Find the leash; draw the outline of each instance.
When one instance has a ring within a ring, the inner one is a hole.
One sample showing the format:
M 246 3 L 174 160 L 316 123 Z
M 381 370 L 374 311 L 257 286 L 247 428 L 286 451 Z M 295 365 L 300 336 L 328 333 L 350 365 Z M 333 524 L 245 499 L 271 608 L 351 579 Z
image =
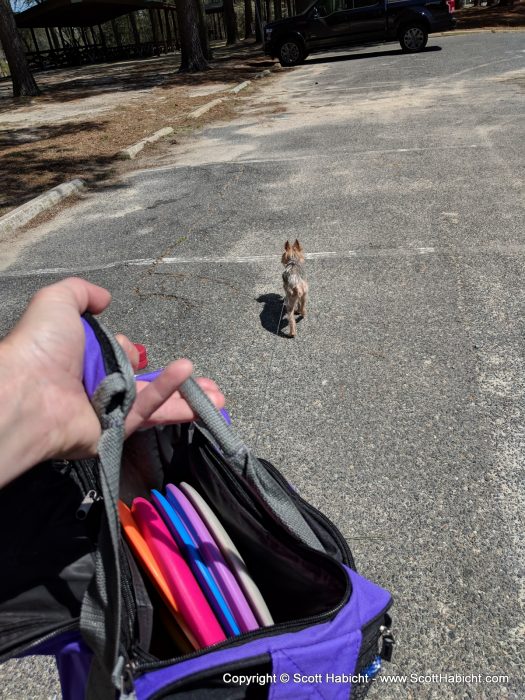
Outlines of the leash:
M 283 298 L 279 319 L 275 333 L 276 339 L 274 342 L 272 351 L 268 367 L 268 369 L 263 397 L 263 402 L 261 408 L 254 444 L 254 453 L 256 449 L 258 442 L 261 426 L 265 408 L 266 401 L 270 380 L 270 376 L 278 338 L 285 305 L 286 298 Z

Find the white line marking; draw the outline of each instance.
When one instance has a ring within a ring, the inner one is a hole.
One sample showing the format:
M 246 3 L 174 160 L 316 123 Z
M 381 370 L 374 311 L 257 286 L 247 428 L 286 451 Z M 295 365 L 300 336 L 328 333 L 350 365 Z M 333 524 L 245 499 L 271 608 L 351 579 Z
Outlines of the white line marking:
M 212 257 L 208 256 L 196 257 L 168 257 L 144 259 L 125 260 L 102 264 L 64 268 L 43 268 L 32 270 L 14 270 L 0 273 L 0 278 L 14 278 L 53 275 L 71 275 L 105 270 L 119 267 L 138 266 L 150 266 L 200 264 L 237 264 L 271 262 L 277 262 L 282 257 L 279 253 L 269 255 L 228 257 Z M 352 258 L 359 256 L 367 257 L 381 255 L 412 255 L 421 253 L 421 249 L 403 249 L 398 249 L 330 251 L 317 252 L 304 254 L 306 259 Z M 435 252 L 432 248 L 425 252 Z
M 279 262 L 281 254 L 270 254 L 268 255 L 228 257 L 225 256 L 168 257 L 137 259 L 132 259 L 102 264 L 64 268 L 43 268 L 31 270 L 16 270 L 0 272 L 0 279 L 32 277 L 51 275 L 73 275 L 122 267 L 130 267 L 183 265 L 200 264 L 210 265 L 219 264 L 238 264 L 272 262 Z M 304 254 L 307 260 L 338 259 L 427 255 L 453 253 L 467 255 L 494 253 L 501 255 L 525 255 L 525 245 L 502 245 L 495 244 L 476 248 L 466 248 L 456 247 L 440 250 L 432 246 L 423 246 L 411 248 L 403 247 L 377 248 L 364 248 L 357 250 L 335 251 L 323 251 Z

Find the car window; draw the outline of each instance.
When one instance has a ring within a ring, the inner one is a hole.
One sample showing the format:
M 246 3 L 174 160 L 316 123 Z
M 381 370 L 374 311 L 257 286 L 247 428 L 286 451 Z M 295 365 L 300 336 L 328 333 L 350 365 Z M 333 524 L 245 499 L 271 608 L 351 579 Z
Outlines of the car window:
M 358 9 L 362 8 L 375 6 L 379 5 L 379 4 L 378 0 L 353 0 L 353 5 L 354 9 Z
M 348 9 L 352 9 L 353 0 L 320 0 L 316 5 L 317 12 L 320 17 L 325 17 L 335 12 L 336 12 Z

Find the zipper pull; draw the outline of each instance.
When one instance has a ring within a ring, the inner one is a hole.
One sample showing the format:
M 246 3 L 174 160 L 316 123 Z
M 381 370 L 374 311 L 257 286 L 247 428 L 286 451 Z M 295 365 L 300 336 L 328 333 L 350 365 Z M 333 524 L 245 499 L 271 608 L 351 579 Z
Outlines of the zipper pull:
M 392 657 L 393 647 L 395 643 L 395 640 L 390 627 L 391 621 L 390 617 L 388 616 L 387 624 L 380 627 L 380 649 L 379 651 L 381 658 L 390 663 Z
M 137 700 L 137 696 L 135 691 L 133 675 L 133 663 L 129 661 L 123 666 L 120 678 L 120 691 L 119 700 Z M 120 662 L 124 662 L 124 657 L 120 656 L 116 666 L 118 666 Z
M 100 500 L 99 496 L 95 490 L 89 490 L 85 496 L 76 512 L 76 518 L 79 520 L 85 520 L 87 517 L 91 508 L 96 501 Z

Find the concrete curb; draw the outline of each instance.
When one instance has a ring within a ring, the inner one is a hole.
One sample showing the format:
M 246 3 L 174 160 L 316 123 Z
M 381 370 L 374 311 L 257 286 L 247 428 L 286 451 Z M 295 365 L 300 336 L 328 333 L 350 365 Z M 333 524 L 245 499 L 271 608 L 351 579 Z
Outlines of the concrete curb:
M 525 27 L 488 27 L 484 28 L 467 28 L 435 33 L 430 36 L 458 36 L 479 33 L 494 33 L 520 31 L 525 31 Z
M 229 91 L 230 93 L 237 94 L 242 90 L 249 86 L 252 82 L 249 80 L 240 83 L 233 88 Z
M 153 143 L 170 134 L 174 131 L 173 127 L 164 127 L 150 136 L 143 139 L 127 148 L 120 151 L 117 155 L 122 159 L 134 159 L 137 154 L 144 148 L 147 143 Z
M 198 118 L 203 114 L 207 112 L 215 106 L 223 102 L 226 98 L 218 98 L 203 105 L 197 109 L 189 113 L 188 117 L 189 116 L 193 118 Z
M 254 77 L 256 79 L 260 79 L 271 75 L 271 70 L 267 69 L 264 70 L 255 74 Z
M 39 196 L 22 205 L 0 218 L 0 240 L 6 235 L 23 226 L 41 213 L 48 210 L 66 198 L 72 195 L 81 193 L 85 188 L 85 182 L 79 178 L 75 180 L 59 185 Z

